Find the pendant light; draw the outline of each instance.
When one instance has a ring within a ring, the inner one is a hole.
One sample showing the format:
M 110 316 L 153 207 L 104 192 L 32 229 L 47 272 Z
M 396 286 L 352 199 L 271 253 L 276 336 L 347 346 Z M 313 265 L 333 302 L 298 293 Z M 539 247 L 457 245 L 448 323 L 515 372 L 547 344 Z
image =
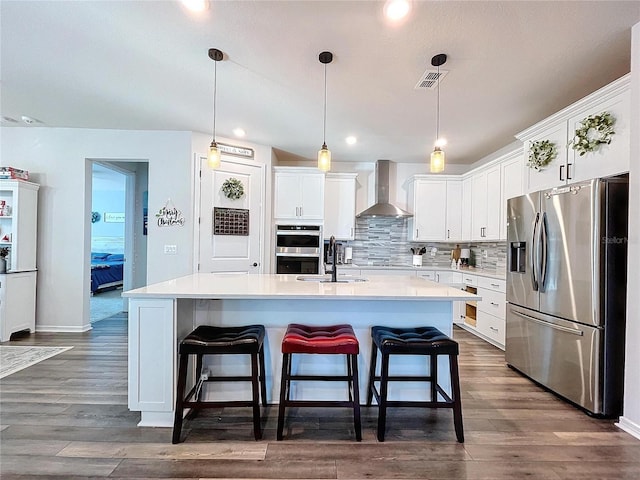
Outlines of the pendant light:
M 324 66 L 324 103 L 323 126 L 323 144 L 321 148 L 318 152 L 317 160 L 319 169 L 323 171 L 329 171 L 331 167 L 331 153 L 326 144 L 326 116 L 327 94 L 326 68 L 327 64 L 332 62 L 333 56 L 331 52 L 326 51 L 319 54 L 319 60 Z
M 209 148 L 208 157 L 208 166 L 213 169 L 219 168 L 221 162 L 220 153 L 216 141 L 216 98 L 217 76 L 217 63 L 223 59 L 223 54 L 220 50 L 213 48 L 208 50 L 208 55 L 214 62 L 214 77 L 213 100 L 213 135 L 212 142 Z
M 446 54 L 438 54 L 433 57 L 431 61 L 432 66 L 436 66 L 438 70 L 437 73 L 437 112 L 436 135 L 434 150 L 431 154 L 430 161 L 430 173 L 439 173 L 445 170 L 445 153 L 442 149 L 443 144 L 439 136 L 440 99 L 440 66 L 446 62 L 447 58 Z

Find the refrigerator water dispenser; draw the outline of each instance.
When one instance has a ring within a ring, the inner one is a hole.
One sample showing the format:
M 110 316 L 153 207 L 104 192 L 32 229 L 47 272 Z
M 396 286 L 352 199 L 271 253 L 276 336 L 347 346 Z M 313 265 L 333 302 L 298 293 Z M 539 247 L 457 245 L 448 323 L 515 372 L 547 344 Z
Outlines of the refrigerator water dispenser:
M 526 242 L 510 242 L 509 247 L 509 272 L 524 273 L 526 272 L 525 266 L 526 264 Z

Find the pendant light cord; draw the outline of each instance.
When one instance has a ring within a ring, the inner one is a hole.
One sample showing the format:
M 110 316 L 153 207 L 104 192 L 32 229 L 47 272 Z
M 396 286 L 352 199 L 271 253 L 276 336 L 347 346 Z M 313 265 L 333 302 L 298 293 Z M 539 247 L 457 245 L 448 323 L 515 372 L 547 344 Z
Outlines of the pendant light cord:
M 437 71 L 437 79 L 438 83 L 437 88 L 437 116 L 436 135 L 436 147 L 439 140 L 439 118 L 440 96 L 440 67 L 438 64 Z
M 216 107 L 217 73 L 217 61 L 214 61 L 214 77 L 213 100 L 213 141 L 215 144 L 216 124 Z
M 323 123 L 323 145 L 326 145 L 326 120 L 327 98 L 327 65 L 325 62 L 324 67 L 324 100 Z

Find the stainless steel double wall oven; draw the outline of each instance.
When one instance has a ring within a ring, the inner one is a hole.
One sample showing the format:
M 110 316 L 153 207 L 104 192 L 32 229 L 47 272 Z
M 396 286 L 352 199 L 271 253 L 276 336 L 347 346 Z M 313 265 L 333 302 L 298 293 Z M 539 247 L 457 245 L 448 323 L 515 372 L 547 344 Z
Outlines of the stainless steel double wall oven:
M 276 225 L 276 247 L 275 251 L 276 259 L 276 273 L 281 274 L 318 274 L 321 270 L 322 246 L 322 229 L 320 225 Z

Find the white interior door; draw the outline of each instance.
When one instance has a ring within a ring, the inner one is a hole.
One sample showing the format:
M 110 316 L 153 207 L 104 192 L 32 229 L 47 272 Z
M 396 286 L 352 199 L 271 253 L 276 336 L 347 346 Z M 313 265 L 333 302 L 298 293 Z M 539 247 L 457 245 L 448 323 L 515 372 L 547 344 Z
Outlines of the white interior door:
M 199 250 L 198 272 L 233 273 L 262 273 L 263 215 L 264 166 L 257 164 L 253 164 L 231 157 L 223 155 L 220 169 L 212 170 L 207 166 L 206 157 L 200 161 L 201 174 Z M 223 192 L 224 181 L 235 178 L 241 182 L 244 193 L 239 199 L 228 198 Z

